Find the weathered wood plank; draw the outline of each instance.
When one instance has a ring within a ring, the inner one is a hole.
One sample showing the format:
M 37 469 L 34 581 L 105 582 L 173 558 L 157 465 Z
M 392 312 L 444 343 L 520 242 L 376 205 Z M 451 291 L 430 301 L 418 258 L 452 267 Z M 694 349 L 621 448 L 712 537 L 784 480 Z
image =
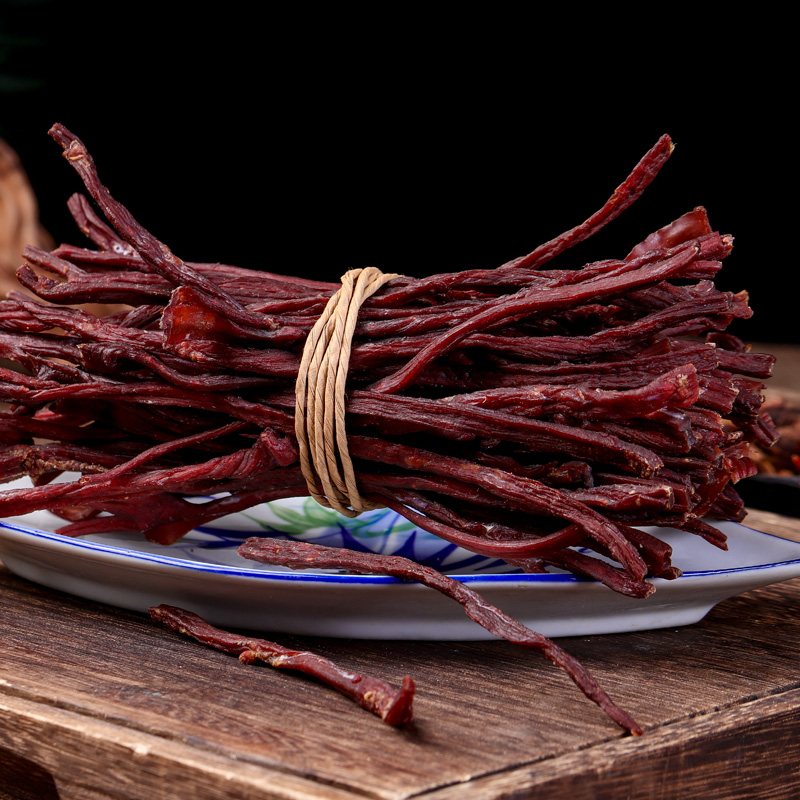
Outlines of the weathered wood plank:
M 616 771 L 630 779 L 637 769 L 660 777 L 625 790 L 630 798 L 667 797 L 669 771 L 681 766 L 685 780 L 725 785 L 724 762 L 713 755 L 718 748 L 740 754 L 739 773 L 763 778 L 771 793 L 793 784 L 794 744 L 769 750 L 767 732 L 797 741 L 800 673 L 800 579 L 748 593 L 719 605 L 700 623 L 686 628 L 562 640 L 563 646 L 587 664 L 614 697 L 649 729 L 643 739 L 626 738 L 546 660 L 502 642 L 363 642 L 280 636 L 282 644 L 311 648 L 355 670 L 370 672 L 397 683 L 409 672 L 419 683 L 416 723 L 401 730 L 392 729 L 317 682 L 261 667 L 252 667 L 165 630 L 144 616 L 102 606 L 35 586 L 0 569 L 0 776 L 12 781 L 24 774 L 44 800 L 55 784 L 62 798 L 171 798 L 176 785 L 191 786 L 193 797 L 329 798 L 369 797 L 392 800 L 427 794 L 442 800 L 458 790 L 460 797 L 546 796 L 551 788 L 580 800 L 578 776 L 614 792 L 622 785 Z M 800 540 L 800 522 L 754 511 L 748 521 L 751 526 Z
M 487 774 L 515 770 L 621 739 L 617 731 L 550 666 L 503 643 L 378 643 L 295 640 L 357 669 L 368 669 L 396 681 L 406 670 L 416 676 L 420 686 L 417 723 L 403 731 L 392 730 L 335 694 L 307 680 L 249 666 L 164 631 L 143 618 L 52 593 L 5 575 L 0 609 L 5 635 L 2 645 L 2 692 L 30 702 L 34 708 L 58 708 L 80 717 L 107 720 L 122 738 L 138 731 L 168 743 L 191 743 L 201 760 L 209 754 L 237 760 L 239 765 L 271 771 L 277 765 L 291 774 L 377 797 L 393 798 L 432 791 L 446 784 L 463 784 Z M 622 704 L 631 709 L 652 731 L 677 729 L 693 716 L 785 690 L 799 681 L 800 623 L 796 612 L 800 580 L 741 596 L 720 606 L 703 622 L 688 628 L 565 641 L 569 650 L 587 663 Z M 96 745 L 87 741 L 82 744 L 94 756 Z
M 665 726 L 639 739 L 626 739 L 599 745 L 587 751 L 573 752 L 544 762 L 476 780 L 469 785 L 469 800 L 494 800 L 498 798 L 549 800 L 618 800 L 680 800 L 687 798 L 738 800 L 789 800 L 800 796 L 800 690 L 796 690 L 714 711 L 675 725 Z M 465 787 L 456 785 L 424 795 L 425 800 L 457 800 L 464 797 Z
M 0 695 L 0 782 L 0 799 L 31 800 L 170 800 L 184 796 L 199 800 L 230 800 L 234 798 L 257 798 L 261 800 L 351 800 L 353 793 L 277 769 L 254 766 L 195 746 L 190 742 L 172 741 L 119 725 L 116 721 L 100 719 L 49 705 L 12 696 Z M 15 793 L 5 795 L 3 785 Z

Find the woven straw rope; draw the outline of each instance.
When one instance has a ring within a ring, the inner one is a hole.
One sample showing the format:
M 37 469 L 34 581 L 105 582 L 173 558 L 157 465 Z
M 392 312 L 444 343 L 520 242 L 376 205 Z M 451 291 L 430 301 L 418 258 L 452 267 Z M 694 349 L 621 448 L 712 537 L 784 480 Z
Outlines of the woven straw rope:
M 359 492 L 347 445 L 345 425 L 345 390 L 353 336 L 360 306 L 385 283 L 400 276 L 370 267 L 348 271 L 343 277 L 341 289 L 331 297 L 325 309 L 307 337 L 296 382 L 295 430 L 299 447 L 301 469 L 311 496 L 322 505 L 332 508 L 349 517 L 355 517 L 364 511 L 381 507 L 362 498 Z

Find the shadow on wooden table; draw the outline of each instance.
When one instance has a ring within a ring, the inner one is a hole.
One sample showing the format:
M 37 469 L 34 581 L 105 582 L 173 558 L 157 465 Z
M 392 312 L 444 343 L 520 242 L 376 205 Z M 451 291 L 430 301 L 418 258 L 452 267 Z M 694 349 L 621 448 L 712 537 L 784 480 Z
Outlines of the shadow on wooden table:
M 43 768 L 30 760 L 4 749 L 0 749 L 0 800 L 59 800 L 59 794 L 53 776 Z

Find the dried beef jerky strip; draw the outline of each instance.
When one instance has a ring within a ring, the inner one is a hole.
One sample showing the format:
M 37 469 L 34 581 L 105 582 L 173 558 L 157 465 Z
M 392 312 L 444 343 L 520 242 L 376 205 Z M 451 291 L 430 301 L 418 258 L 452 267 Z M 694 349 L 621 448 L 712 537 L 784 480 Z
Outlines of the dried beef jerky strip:
M 612 588 L 619 593 L 640 600 L 648 597 L 656 590 L 653 585 L 644 581 L 632 580 L 628 574 L 616 567 L 587 553 L 565 548 L 562 552 L 546 556 L 542 559 L 548 564 L 571 573 L 592 579 Z
M 534 539 L 520 539 L 521 533 L 503 525 L 481 523 L 466 518 L 417 492 L 394 489 L 390 493 L 372 486 L 368 479 L 363 485 L 369 489 L 368 496 L 376 499 L 387 507 L 402 515 L 415 525 L 436 535 L 445 540 L 481 555 L 516 561 L 522 558 L 540 557 L 584 541 L 586 532 L 578 525 L 568 525 L 553 533 L 540 536 Z M 504 534 L 516 537 L 508 539 L 497 538 Z
M 675 346 L 676 342 L 670 340 L 657 343 L 657 347 L 632 357 L 617 358 L 611 357 L 599 361 L 573 362 L 554 364 L 523 363 L 498 357 L 491 360 L 492 371 L 480 377 L 474 369 L 471 374 L 476 382 L 489 384 L 488 388 L 500 388 L 524 385 L 528 383 L 555 384 L 606 389 L 628 389 L 643 386 L 659 375 L 674 368 L 692 364 L 696 369 L 702 392 L 708 392 L 710 397 L 721 404 L 718 410 L 724 411 L 726 402 L 733 403 L 736 393 L 724 379 L 710 375 L 719 366 L 715 347 L 705 344 L 693 344 L 687 348 Z
M 172 346 L 196 335 L 198 319 L 203 319 L 204 339 L 217 339 L 223 342 L 235 341 L 251 346 L 265 344 L 290 347 L 296 343 L 302 343 L 310 331 L 314 321 L 311 317 L 297 324 L 297 319 L 288 324 L 284 320 L 269 318 L 269 323 L 261 326 L 243 325 L 227 318 L 216 302 L 204 296 L 191 287 L 178 287 L 172 292 L 169 303 L 162 314 L 161 327 L 164 332 L 166 345 Z
M 150 381 L 160 377 L 167 383 L 179 388 L 212 392 L 236 393 L 257 387 L 273 386 L 275 381 L 267 375 L 242 375 L 204 371 L 201 367 L 195 365 L 187 366 L 185 362 L 162 353 L 157 356 L 142 348 L 125 343 L 117 344 L 103 342 L 101 343 L 87 343 L 81 347 L 76 359 L 85 369 L 121 377 L 120 362 L 124 360 L 137 363 L 151 374 L 141 374 L 141 380 Z
M 563 413 L 580 418 L 610 420 L 622 420 L 646 416 L 668 405 L 675 407 L 689 406 L 697 401 L 700 392 L 696 369 L 690 364 L 675 368 L 655 378 L 645 385 L 625 390 L 614 390 L 543 384 L 512 388 L 504 388 L 454 395 L 444 399 L 448 403 L 474 405 L 483 408 L 500 408 L 508 412 L 528 416 L 541 416 Z
M 202 504 L 195 503 L 154 487 L 129 499 L 107 499 L 104 494 L 90 505 L 94 510 L 108 512 L 108 516 L 99 517 L 88 522 L 83 521 L 60 528 L 58 534 L 74 537 L 97 533 L 110 533 L 123 530 L 144 534 L 151 542 L 168 545 L 177 541 L 193 529 L 226 515 L 242 511 L 259 504 L 302 495 L 305 485 L 301 472 L 297 469 L 276 471 L 265 475 L 263 484 L 254 490 L 248 485 L 253 481 L 243 480 L 238 486 L 232 481 L 224 486 L 203 486 L 200 490 L 207 494 L 214 490 L 231 488 L 231 493 Z M 59 514 L 60 509 L 70 504 L 62 502 L 53 509 Z
M 634 579 L 629 573 L 606 562 L 568 548 L 579 544 L 607 555 L 608 550 L 585 538 L 585 533 L 578 525 L 569 525 L 556 532 L 531 541 L 511 540 L 487 541 L 482 537 L 463 534 L 463 528 L 452 527 L 450 523 L 457 523 L 457 516 L 453 514 L 446 525 L 429 516 L 432 507 L 410 494 L 404 495 L 413 505 L 404 509 L 398 499 L 403 497 L 402 493 L 374 492 L 368 495 L 401 514 L 417 526 L 453 543 L 479 554 L 500 558 L 526 572 L 543 572 L 544 565 L 548 564 L 592 578 L 616 592 L 633 598 L 642 599 L 653 593 L 654 587 L 643 579 Z M 641 555 L 654 569 L 653 574 L 660 577 L 675 577 L 670 564 L 664 562 L 664 554 L 656 548 L 651 554 L 649 544 L 634 538 Z M 414 508 L 425 507 L 426 515 L 418 514 Z M 495 530 L 502 534 L 504 526 L 495 526 Z
M 14 298 L 21 308 L 47 330 L 58 327 L 77 338 L 92 341 L 130 342 L 157 351 L 161 349 L 162 340 L 159 332 L 119 326 L 111 324 L 82 309 L 61 307 L 38 302 L 16 294 Z
M 640 528 L 623 525 L 619 526 L 629 540 L 637 547 L 648 565 L 650 576 L 668 579 L 674 579 L 681 576 L 682 571 L 673 565 L 671 559 L 674 549 L 668 544 L 656 536 L 645 531 Z
M 741 420 L 740 424 L 745 431 L 750 434 L 753 442 L 765 448 L 769 448 L 776 444 L 780 436 L 780 432 L 767 412 L 759 414 L 756 418 L 750 418 L 745 420 Z
M 482 347 L 493 352 L 515 354 L 521 357 L 546 363 L 572 359 L 580 359 L 612 352 L 622 352 L 652 338 L 703 333 L 712 327 L 725 327 L 737 316 L 737 308 L 729 296 L 719 293 L 713 296 L 684 301 L 641 317 L 629 323 L 607 328 L 585 336 L 565 335 L 523 337 L 483 333 L 472 334 L 459 343 L 462 348 Z
M 96 213 L 85 196 L 75 193 L 69 198 L 67 205 L 70 212 L 81 231 L 101 249 L 95 251 L 64 244 L 59 245 L 53 253 L 69 259 L 104 265 L 130 265 L 138 271 L 147 271 L 151 269 L 133 247 L 122 239 Z M 214 276 L 236 277 L 237 276 L 256 281 L 265 280 L 271 283 L 290 286 L 293 295 L 323 291 L 332 292 L 338 288 L 337 284 L 307 279 L 295 276 L 286 276 L 216 263 L 212 264 L 201 264 L 186 262 L 200 272 L 209 273 Z
M 30 476 L 34 483 L 39 483 L 43 477 L 49 473 L 58 474 L 63 471 L 73 471 L 85 474 L 101 473 L 120 464 L 122 457 L 107 451 L 99 451 L 95 448 L 86 448 L 78 445 L 53 442 L 39 445 L 19 445 L 15 447 L 7 447 L 0 450 L 0 480 L 9 481 L 26 475 Z
M 585 537 L 585 531 L 579 525 L 570 525 L 554 531 L 551 526 L 537 527 L 530 521 L 521 521 L 518 514 L 509 514 L 503 501 L 480 489 L 452 479 L 418 474 L 373 474 L 362 472 L 360 477 L 364 491 L 374 500 L 396 511 L 421 528 L 470 551 L 519 563 L 521 558 L 543 557 L 547 554 L 577 544 L 607 553 L 608 549 Z M 609 486 L 573 491 L 572 496 L 590 506 L 601 507 L 610 519 L 633 518 L 633 524 L 647 523 L 657 511 L 661 516 L 667 509 L 685 514 L 690 508 L 686 485 L 654 480 L 642 481 L 635 487 L 619 485 L 625 479 L 620 477 Z M 618 528 L 635 545 L 648 566 L 662 573 L 669 567 L 669 549 L 654 537 L 644 537 L 626 524 Z M 617 582 L 609 586 L 618 591 L 624 591 L 625 587 Z M 449 504 L 458 503 L 459 512 Z
M 769 377 L 775 360 L 774 356 L 770 354 L 744 352 L 736 353 L 719 348 L 718 355 L 721 368 L 731 372 L 758 378 L 765 379 Z
M 538 247 L 528 255 L 508 262 L 515 267 L 538 268 L 569 248 L 591 236 L 615 218 L 633 203 L 649 185 L 669 158 L 674 148 L 670 136 L 662 135 L 656 143 L 642 158 L 628 177 L 614 192 L 602 207 L 583 223 Z
M 33 441 L 34 437 L 62 443 L 79 440 L 85 443 L 88 440 L 95 440 L 104 443 L 119 437 L 120 433 L 110 428 L 102 429 L 96 426 L 84 426 L 93 420 L 88 416 L 83 419 L 71 415 L 66 419 L 56 414 L 42 411 L 32 415 L 0 411 L 0 441 L 8 444 L 15 443 L 28 443 Z
M 634 514 L 639 520 L 662 511 L 674 510 L 675 502 L 673 487 L 666 483 L 651 481 L 646 483 L 622 483 L 595 487 L 587 489 L 576 489 L 571 492 L 572 499 L 589 507 L 601 511 L 610 519 L 616 520 L 621 515 Z
M 233 491 L 251 490 L 259 487 L 263 488 L 261 500 L 248 495 L 251 504 L 271 499 L 302 494 L 303 481 L 296 466 L 297 452 L 293 440 L 277 435 L 268 429 L 262 431 L 253 445 L 194 463 L 155 467 L 139 473 L 138 468 L 177 450 L 216 440 L 242 430 L 242 424 L 229 422 L 224 426 L 154 445 L 121 464 L 110 463 L 101 450 L 96 462 L 110 469 L 93 475 L 85 475 L 78 481 L 29 489 L 6 490 L 0 497 L 0 509 L 4 516 L 24 514 L 41 507 L 56 509 L 69 505 L 88 505 L 105 510 L 124 507 L 120 502 L 134 500 L 127 518 L 139 516 L 143 519 L 141 531 L 145 533 L 152 527 L 150 501 L 143 505 L 136 498 L 155 492 L 182 493 L 189 496 L 202 496 L 229 488 Z M 238 501 L 234 499 L 224 504 L 216 500 L 181 511 L 190 530 L 192 525 L 187 522 L 210 519 L 221 505 L 230 506 Z M 76 460 L 91 461 L 92 451 L 76 447 L 70 452 Z M 27 455 L 12 447 L 9 457 L 18 459 Z
M 677 246 L 686 241 L 711 233 L 712 230 L 705 207 L 699 206 L 646 237 L 644 241 L 635 246 L 628 255 L 628 259 L 635 258 L 650 251 Z
M 478 468 L 475 464 L 456 458 L 433 453 L 417 448 L 360 436 L 352 436 L 348 439 L 351 455 L 355 458 L 403 467 L 407 469 L 450 477 L 474 484 L 509 501 L 522 511 L 561 518 L 584 527 L 589 537 L 597 539 L 607 546 L 621 564 L 628 569 L 634 579 L 642 579 L 647 570 L 640 557 L 611 522 L 595 511 L 571 499 L 568 493 L 548 486 L 540 482 L 488 467 Z
M 630 715 L 615 705 L 591 674 L 579 662 L 550 640 L 531 630 L 488 603 L 478 594 L 465 585 L 434 570 L 402 557 L 357 552 L 294 541 L 250 538 L 239 547 L 239 554 L 246 558 L 268 564 L 285 566 L 294 569 L 323 568 L 347 569 L 359 573 L 388 575 L 416 582 L 437 590 L 461 604 L 468 616 L 495 636 L 524 647 L 539 650 L 553 663 L 565 671 L 587 697 L 599 705 L 612 720 L 632 734 L 641 735 L 643 730 Z
M 356 417 L 351 426 L 351 430 L 358 429 L 360 417 L 367 427 L 371 427 L 375 420 L 381 420 L 381 430 L 389 435 L 414 431 L 435 432 L 447 439 L 466 440 L 477 438 L 492 438 L 522 444 L 531 452 L 555 452 L 583 460 L 594 460 L 615 465 L 642 476 L 651 475 L 663 464 L 656 453 L 613 434 L 585 429 L 577 426 L 517 416 L 503 410 L 485 409 L 467 404 L 461 405 L 435 400 L 397 396 L 390 397 L 373 392 L 356 390 L 351 393 L 347 406 L 348 413 Z
M 218 298 L 231 314 L 237 316 L 244 313 L 240 304 L 235 301 L 215 283 L 188 266 L 170 252 L 168 248 L 140 226 L 127 209 L 112 198 L 98 178 L 93 160 L 82 142 L 63 126 L 57 124 L 51 128 L 50 135 L 63 148 L 65 157 L 81 177 L 90 194 L 120 237 L 135 249 L 150 266 L 176 285 L 194 286 L 212 296 Z
M 600 510 L 610 519 L 614 520 L 634 514 L 643 520 L 657 511 L 689 511 L 685 489 L 667 482 L 654 479 L 640 479 L 627 483 L 622 475 L 616 481 L 588 488 L 576 487 L 566 487 L 571 498 L 589 508 Z M 485 491 L 480 491 L 464 483 L 421 475 L 372 474 L 367 472 L 360 472 L 361 482 L 372 491 L 392 490 L 399 499 L 404 495 L 403 489 L 433 492 L 461 501 L 485 507 L 505 508 L 507 504 Z M 462 530 L 470 530 L 468 520 L 461 520 Z M 411 502 L 412 506 L 420 510 L 416 502 Z M 526 478 L 521 472 L 513 473 Z
M 0 501 L 3 516 L 16 516 L 46 507 L 59 515 L 63 509 L 79 505 L 107 513 L 107 516 L 59 528 L 58 533 L 67 536 L 81 536 L 92 533 L 106 533 L 124 530 L 139 532 L 151 541 L 166 545 L 175 542 L 192 529 L 225 515 L 243 510 L 262 503 L 303 494 L 306 484 L 298 467 L 264 471 L 255 459 L 250 459 L 237 476 L 224 469 L 222 478 L 212 472 L 204 462 L 185 466 L 176 472 L 156 469 L 144 474 L 144 482 L 130 479 L 109 485 L 102 482 L 103 474 L 86 475 L 79 481 L 49 484 L 26 489 L 10 489 L 3 492 Z M 229 490 L 229 494 L 199 504 L 182 498 L 178 493 L 182 490 L 191 498 Z M 241 455 L 234 454 L 232 463 L 242 466 Z
M 725 248 L 725 239 L 717 236 L 708 242 L 683 245 L 674 252 L 660 259 L 650 254 L 641 258 L 644 263 L 630 262 L 624 271 L 584 282 L 577 286 L 558 287 L 545 292 L 524 290 L 513 296 L 488 304 L 486 309 L 450 329 L 424 348 L 413 358 L 391 376 L 378 381 L 369 388 L 375 391 L 394 394 L 407 388 L 428 363 L 445 355 L 471 334 L 484 331 L 500 324 L 506 325 L 532 314 L 548 313 L 589 300 L 633 290 L 678 275 L 683 268 L 700 256 L 703 246 L 715 252 Z
M 182 407 L 226 414 L 234 418 L 252 422 L 287 434 L 293 430 L 293 420 L 286 413 L 258 403 L 249 402 L 235 395 L 202 394 L 178 387 L 151 382 L 123 383 L 97 382 L 88 384 L 62 386 L 51 388 L 29 390 L 17 400 L 28 405 L 41 405 L 62 399 L 116 400 L 122 403 L 140 403 Z
M 451 291 L 473 278 L 475 273 L 490 286 L 504 285 L 509 276 L 514 275 L 513 281 L 518 285 L 529 285 L 535 280 L 553 278 L 553 273 L 533 272 L 566 250 L 591 236 L 611 221 L 634 202 L 652 181 L 673 150 L 671 139 L 665 135 L 645 155 L 626 179 L 599 210 L 584 222 L 535 249 L 532 253 L 515 259 L 491 271 L 468 271 L 461 273 L 438 275 L 415 281 L 396 280 L 376 303 L 385 306 L 409 301 L 427 295 Z M 523 270 L 528 273 L 517 279 L 516 274 Z M 575 280 L 576 274 L 572 270 L 571 276 Z
M 629 322 L 622 322 L 593 333 L 579 336 L 571 332 L 548 335 L 542 332 L 535 336 L 522 336 L 511 330 L 498 329 L 492 333 L 481 332 L 471 333 L 458 343 L 460 349 L 483 349 L 491 353 L 512 355 L 517 358 L 545 363 L 553 363 L 623 352 L 640 347 L 642 342 L 661 338 L 701 334 L 712 328 L 721 328 L 745 314 L 736 296 L 729 293 L 715 292 L 714 294 L 681 300 Z M 398 336 L 391 343 L 390 355 L 396 360 L 411 358 L 423 347 L 432 347 L 439 341 L 435 330 L 426 332 L 430 326 L 420 319 L 413 319 L 404 325 L 397 324 L 384 335 Z M 356 342 L 354 350 L 355 366 L 360 368 L 381 363 L 387 352 L 387 342 L 379 340 Z M 356 328 L 356 335 L 383 336 L 384 332 L 371 326 Z M 456 324 L 463 318 L 464 322 L 471 321 L 474 311 L 442 318 Z
M 88 274 L 71 264 L 66 264 L 65 268 L 58 268 L 51 253 L 27 248 L 25 252 L 26 265 L 19 268 L 16 274 L 20 283 L 40 298 L 59 303 L 84 303 L 98 301 L 138 305 L 144 302 L 152 303 L 156 298 L 163 298 L 165 304 L 174 287 L 159 276 L 148 274 L 136 274 L 130 277 L 117 271 L 96 275 Z M 63 276 L 67 280 L 59 282 L 37 274 L 28 264 Z
M 631 173 L 599 210 L 582 223 L 537 248 L 526 256 L 517 258 L 494 270 L 486 277 L 496 285 L 504 279 L 505 275 L 522 269 L 532 271 L 537 269 L 571 247 L 588 238 L 615 218 L 635 201 L 652 181 L 671 154 L 673 146 L 669 137 L 664 135 L 642 158 Z M 460 275 L 439 275 L 387 290 L 380 302 L 385 304 L 405 302 L 430 292 L 439 292 L 451 289 L 460 279 Z
M 223 437 L 231 434 L 240 432 L 248 427 L 247 423 L 236 421 L 216 429 L 207 429 L 195 434 L 174 439 L 153 446 L 115 467 L 107 470 L 102 477 L 105 482 L 119 481 L 121 476 L 139 471 L 146 464 L 156 462 L 167 455 Z
M 339 286 L 334 284 L 281 276 L 271 273 L 246 269 L 217 263 L 211 264 L 186 262 L 192 269 L 219 282 L 220 286 L 245 305 L 252 312 L 267 313 L 271 307 L 280 312 L 309 314 L 326 303 L 328 298 Z M 62 243 L 51 254 L 72 267 L 66 274 L 83 275 L 85 280 L 95 280 L 101 287 L 104 281 L 119 281 L 153 287 L 154 293 L 162 296 L 165 288 L 176 288 L 170 281 L 153 271 L 131 247 L 130 252 L 107 252 L 90 250 Z M 26 248 L 24 255 L 33 254 L 32 263 L 37 258 L 35 249 Z
M 102 209 L 106 217 L 120 238 L 133 247 L 149 266 L 176 286 L 189 286 L 201 292 L 232 319 L 251 325 L 269 325 L 269 319 L 249 312 L 214 280 L 175 256 L 168 248 L 140 225 L 123 205 L 114 200 L 99 180 L 93 160 L 81 141 L 61 125 L 54 125 L 49 134 L 64 148 L 64 155 L 81 177 L 89 193 Z
M 729 482 L 717 496 L 708 511 L 706 517 L 714 519 L 728 520 L 738 522 L 742 522 L 746 516 L 746 509 L 742 498 L 735 489 L 733 485 Z
M 582 280 L 594 274 L 596 270 L 604 270 L 608 264 L 612 268 L 620 264 L 620 259 L 602 261 L 599 266 L 580 274 L 574 270 L 561 271 L 557 270 L 537 273 L 524 269 L 510 268 L 499 276 L 496 269 L 477 269 L 433 275 L 418 279 L 403 277 L 395 279 L 382 293 L 368 300 L 367 309 L 399 309 L 413 304 L 416 308 L 423 304 L 438 305 L 474 297 L 477 291 L 485 290 L 495 297 L 498 289 L 514 291 L 524 287 L 545 288 Z
M 639 420 L 630 420 L 622 422 L 589 420 L 582 423 L 584 430 L 610 435 L 631 445 L 664 455 L 670 454 L 689 453 L 696 445 L 697 441 L 688 419 L 680 415 L 678 420 L 673 419 L 665 421 L 656 419 L 655 415 Z M 667 416 L 667 412 L 661 411 L 656 414 Z
M 175 340 L 164 340 L 163 346 L 168 354 L 173 354 L 204 370 L 261 375 L 278 379 L 296 378 L 300 358 L 297 353 L 280 347 L 266 347 L 258 349 L 230 346 L 218 340 L 210 339 L 196 339 L 180 336 Z
M 105 324 L 96 332 L 102 341 L 81 341 L 80 337 L 8 332 L 0 331 L 0 356 L 24 365 L 32 371 L 70 369 L 66 364 L 41 359 L 54 358 L 92 370 L 113 374 L 115 383 L 126 376 L 119 364 L 125 360 L 137 362 L 168 382 L 187 388 L 201 388 L 212 391 L 241 389 L 250 386 L 273 384 L 269 376 L 222 374 L 209 372 L 203 367 L 157 348 L 155 354 L 146 348 L 147 342 L 117 340 L 114 335 L 117 330 L 127 328 L 130 321 L 135 326 L 135 311 L 113 318 L 104 318 Z M 298 359 L 293 355 L 271 349 L 259 354 L 259 363 L 269 364 L 268 372 L 290 372 Z M 74 314 L 67 312 L 60 320 L 65 326 L 72 327 Z M 89 382 L 87 377 L 74 377 L 71 381 L 62 378 L 62 382 Z M 146 307 L 143 312 L 145 320 L 150 318 L 150 307 Z M 42 327 L 48 327 L 50 323 L 42 323 Z M 132 375 L 135 380 L 141 375 Z
M 682 529 L 700 536 L 707 541 L 720 549 L 724 550 L 728 550 L 727 540 L 725 536 L 720 530 L 704 520 L 695 516 L 691 516 L 679 526 Z
M 85 196 L 75 193 L 67 200 L 67 207 L 81 232 L 101 250 L 119 255 L 131 255 L 135 252 L 132 246 L 120 239 L 117 235 L 95 212 Z
M 646 491 L 650 487 L 660 486 L 669 488 L 671 495 L 671 509 L 676 512 L 684 513 L 691 510 L 692 498 L 692 491 L 688 481 L 669 473 L 667 470 L 661 470 L 656 478 L 638 478 L 626 475 L 621 475 L 595 470 L 593 474 L 595 486 L 616 485 L 629 485 L 638 486 Z M 644 516 L 642 522 L 647 522 Z
M 211 625 L 194 613 L 173 606 L 161 605 L 149 609 L 151 617 L 172 630 L 191 637 L 204 644 L 228 654 L 237 655 L 242 663 L 248 664 L 260 661 L 274 668 L 293 670 L 309 675 L 340 692 L 380 718 L 388 724 L 396 726 L 410 722 L 413 717 L 413 702 L 415 687 L 413 679 L 407 675 L 399 689 L 380 679 L 364 674 L 355 673 L 344 669 L 328 659 L 308 651 L 293 650 L 267 640 L 242 636 L 221 630 Z

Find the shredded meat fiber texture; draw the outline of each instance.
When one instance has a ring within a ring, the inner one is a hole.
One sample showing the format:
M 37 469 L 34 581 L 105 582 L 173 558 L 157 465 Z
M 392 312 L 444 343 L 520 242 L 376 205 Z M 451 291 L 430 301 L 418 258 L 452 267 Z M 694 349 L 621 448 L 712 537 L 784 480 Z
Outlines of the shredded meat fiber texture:
M 751 447 L 772 445 L 776 426 L 760 408 L 773 357 L 753 352 L 726 328 L 751 315 L 746 292 L 720 291 L 713 280 L 732 248 L 732 237 L 713 231 L 704 208 L 695 208 L 634 246 L 626 256 L 556 268 L 549 263 L 605 226 L 642 194 L 672 153 L 672 141 L 660 138 L 601 208 L 584 222 L 521 257 L 491 269 L 472 269 L 420 278 L 396 276 L 362 303 L 355 323 L 343 407 L 347 451 L 363 499 L 392 509 L 444 540 L 531 573 L 560 569 L 602 582 L 611 591 L 642 599 L 655 591 L 651 578 L 676 578 L 687 565 L 673 564 L 670 546 L 640 526 L 678 527 L 725 549 L 725 538 L 712 520 L 742 520 L 745 510 L 734 484 L 755 472 Z M 295 388 L 305 341 L 339 285 L 219 264 L 184 262 L 144 228 L 104 187 L 85 145 L 62 125 L 49 131 L 86 187 L 67 203 L 88 244 L 26 249 L 17 279 L 28 292 L 12 291 L 0 308 L 0 482 L 29 476 L 33 486 L 0 491 L 0 517 L 48 509 L 65 521 L 58 532 L 69 537 L 126 530 L 168 546 L 199 525 L 259 503 L 313 493 L 300 465 Z M 458 601 L 471 618 L 498 637 L 538 650 L 568 673 L 582 691 L 628 732 L 641 733 L 641 726 L 613 704 L 584 668 L 556 645 L 490 606 L 459 582 L 406 559 L 266 540 L 243 544 L 242 557 L 297 568 L 335 568 L 389 575 L 427 585 Z M 307 671 L 396 725 L 410 720 L 414 687 L 409 677 L 401 689 L 346 672 L 320 658 L 217 630 L 188 611 L 162 606 L 151 610 L 154 619 L 242 659 Z M 100 318 L 82 306 L 120 308 Z

